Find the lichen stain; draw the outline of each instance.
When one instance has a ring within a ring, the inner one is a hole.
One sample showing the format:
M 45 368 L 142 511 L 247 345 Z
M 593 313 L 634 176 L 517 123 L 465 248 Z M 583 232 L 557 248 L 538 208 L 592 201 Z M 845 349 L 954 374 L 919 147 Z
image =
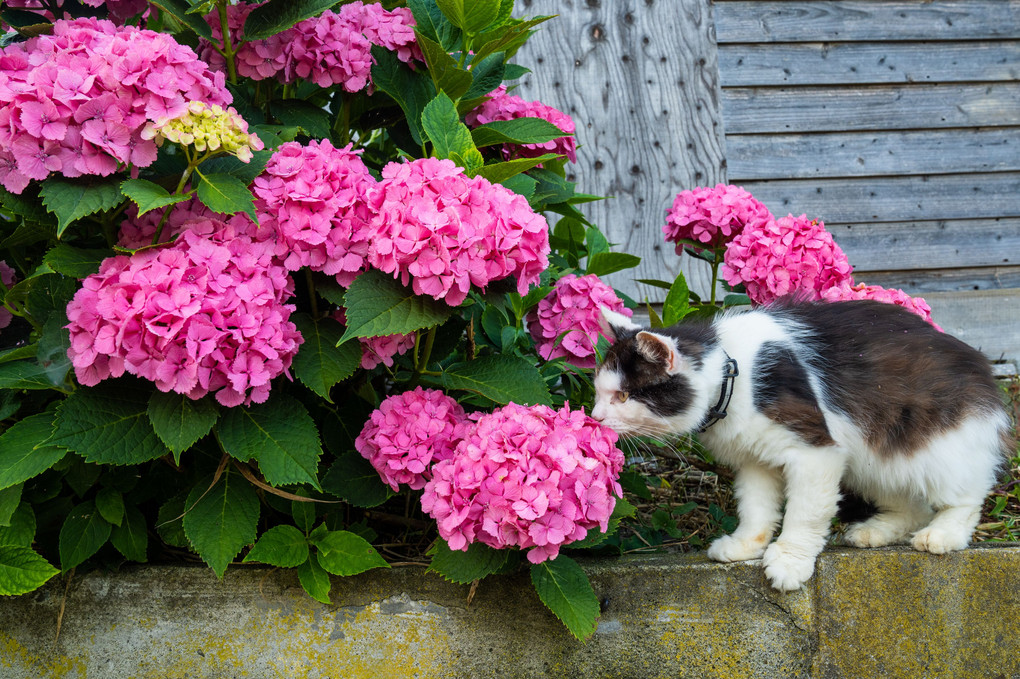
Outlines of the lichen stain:
M 12 669 L 27 676 L 32 676 L 36 679 L 86 679 L 86 665 L 82 660 L 58 655 L 53 655 L 45 658 L 32 653 L 13 638 L 0 631 L 0 670 L 7 669 Z M 6 672 L 0 672 L 0 676 L 5 676 Z M 28 674 L 31 669 L 32 675 Z

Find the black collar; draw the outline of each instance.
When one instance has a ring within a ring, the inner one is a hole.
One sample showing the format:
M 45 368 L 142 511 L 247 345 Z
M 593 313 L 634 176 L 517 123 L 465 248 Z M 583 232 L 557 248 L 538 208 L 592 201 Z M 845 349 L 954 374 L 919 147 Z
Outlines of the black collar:
M 723 376 L 723 380 L 719 400 L 709 411 L 698 430 L 699 432 L 703 432 L 717 422 L 723 419 L 727 416 L 727 409 L 732 396 L 735 377 L 739 374 L 737 362 L 725 353 L 727 359 L 724 365 Z

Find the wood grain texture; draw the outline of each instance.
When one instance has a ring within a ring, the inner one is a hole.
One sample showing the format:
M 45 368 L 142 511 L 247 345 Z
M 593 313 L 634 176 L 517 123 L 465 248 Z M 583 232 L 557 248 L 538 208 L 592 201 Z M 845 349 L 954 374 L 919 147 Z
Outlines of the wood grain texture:
M 1020 0 L 852 0 L 804 2 L 747 0 L 733 1 L 717 1 L 713 4 L 719 43 L 740 42 L 787 42 L 899 40 L 965 40 L 1013 38 L 1020 34 Z
M 983 42 L 941 43 L 821 43 L 799 44 L 736 44 L 719 46 L 720 80 L 722 87 L 879 84 L 924 82 L 1013 81 L 1020 79 L 1020 40 Z
M 914 84 L 898 86 L 872 86 L 856 88 L 818 87 L 792 88 L 725 88 L 722 93 L 722 109 L 727 134 L 779 132 L 777 133 L 997 126 L 1020 126 L 1020 83 L 986 84 Z
M 534 69 L 522 82 L 516 93 L 529 100 L 538 99 L 571 115 L 577 125 L 578 164 L 567 169 L 582 191 L 612 198 L 582 206 L 583 213 L 604 231 L 619 250 L 643 257 L 640 267 L 609 276 L 608 281 L 636 299 L 660 300 L 664 291 L 631 282 L 637 278 L 672 279 L 682 265 L 694 288 L 704 291 L 709 279 L 701 262 L 682 262 L 661 237 L 666 211 L 678 191 L 725 181 L 717 60 L 707 0 L 686 0 L 651 3 L 640 0 L 587 1 L 575 0 L 525 0 L 517 5 L 522 15 L 559 14 L 558 18 L 545 23 L 518 54 L 517 61 Z
M 972 219 L 1020 216 L 1020 173 L 994 173 L 988 174 L 833 179 L 815 180 L 783 180 L 764 182 L 744 182 L 743 186 L 768 207 L 777 216 L 803 213 L 828 223 L 894 222 L 933 219 Z
M 925 294 L 924 299 L 931 305 L 933 318 L 946 331 L 980 350 L 993 359 L 1003 357 L 1015 359 L 1020 358 L 1020 335 L 1017 331 L 1017 309 L 1020 309 L 1020 288 L 1001 290 Z
M 949 173 L 966 173 L 1020 170 L 1020 127 L 973 128 L 900 132 L 844 132 L 805 134 L 730 135 L 727 139 L 727 166 L 730 180 L 735 183 L 759 179 L 782 179 Z
M 897 271 L 855 272 L 855 281 L 890 288 L 900 289 L 913 296 L 923 296 L 936 292 L 969 292 L 1020 288 L 1020 267 L 987 267 L 971 269 L 929 269 L 909 271 Z

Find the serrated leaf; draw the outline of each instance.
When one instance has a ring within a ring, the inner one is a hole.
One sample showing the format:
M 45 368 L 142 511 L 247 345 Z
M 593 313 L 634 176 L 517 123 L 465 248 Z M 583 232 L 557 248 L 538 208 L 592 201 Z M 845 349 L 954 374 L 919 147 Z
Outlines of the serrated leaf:
M 120 186 L 122 194 L 129 198 L 137 205 L 139 217 L 152 210 L 178 203 L 189 199 L 191 194 L 171 194 L 163 187 L 153 182 L 142 179 L 129 179 L 122 182 Z
M 64 521 L 59 534 L 59 551 L 62 570 L 67 571 L 83 562 L 98 551 L 109 539 L 112 526 L 100 515 L 92 501 L 87 501 L 73 508 Z
M 537 183 L 534 179 L 524 174 L 517 174 L 500 182 L 501 185 L 519 195 L 530 201 L 534 194 L 536 189 Z
M 49 378 L 48 372 L 34 361 L 14 361 L 0 365 L 0 390 L 6 389 L 19 390 L 32 390 L 50 389 L 55 388 Z
M 479 394 L 499 404 L 506 404 L 512 402 L 523 405 L 541 404 L 550 405 L 551 401 L 548 388 L 539 371 L 531 362 L 516 356 L 499 354 L 452 365 L 443 371 L 442 380 L 445 389 L 459 389 Z
M 315 542 L 315 546 L 318 551 L 318 560 L 323 569 L 332 574 L 344 576 L 353 575 L 372 569 L 381 567 L 386 568 L 390 567 L 371 544 L 363 538 L 349 531 L 331 531 L 323 538 Z
M 38 350 L 38 344 L 28 344 L 0 351 L 0 364 L 25 359 L 34 359 Z
M 54 417 L 52 413 L 42 413 L 25 418 L 14 424 L 0 436 L 0 488 L 7 488 L 21 483 L 36 476 L 51 467 L 64 457 L 67 451 L 47 442 L 53 432 Z
M 22 304 L 39 325 L 44 325 L 52 314 L 59 314 L 66 319 L 66 306 L 79 288 L 79 282 L 75 279 L 50 272 L 48 264 L 43 263 L 32 276 L 18 283 L 9 290 L 5 299 L 10 304 Z
M 101 516 L 112 525 L 119 526 L 123 523 L 125 508 L 123 496 L 119 491 L 111 488 L 103 488 L 96 494 L 95 501 L 96 508 Z
M 39 339 L 36 355 L 36 362 L 45 373 L 51 385 L 59 389 L 69 388 L 68 373 L 72 367 L 68 352 L 70 345 L 69 331 L 66 327 L 67 323 L 66 313 L 60 312 L 54 312 L 49 315 Z
M 381 479 L 378 473 L 366 459 L 356 452 L 350 451 L 340 456 L 323 477 L 322 484 L 323 491 L 335 496 L 356 507 L 369 508 L 380 505 L 392 496 L 393 492 Z
M 43 557 L 26 546 L 0 546 L 0 595 L 18 595 L 33 591 L 60 572 L 46 561 Z
M 273 114 L 282 124 L 296 126 L 304 130 L 309 136 L 317 138 L 328 138 L 330 133 L 330 121 L 329 114 L 323 109 L 308 102 L 298 99 L 274 100 L 270 106 Z
M 183 548 L 189 548 L 189 543 L 184 531 L 182 517 L 185 512 L 187 496 L 184 492 L 171 498 L 161 505 L 157 515 L 155 529 L 164 542 L 174 547 Z
M 126 559 L 137 562 L 147 562 L 147 552 L 148 538 L 145 517 L 136 507 L 127 507 L 121 524 L 113 528 L 110 539 L 111 543 Z
M 584 640 L 595 631 L 596 621 L 599 616 L 599 603 L 586 574 L 576 562 L 568 557 L 561 555 L 556 558 L 531 566 L 531 578 L 540 599 L 566 626 L 573 636 L 579 640 Z
M 329 395 L 330 389 L 339 382 L 351 376 L 361 363 L 362 351 L 359 343 L 349 343 L 338 345 L 344 334 L 343 326 L 334 320 L 328 318 L 316 321 L 306 314 L 292 314 L 291 319 L 296 325 L 304 340 L 297 354 L 292 360 L 292 369 L 296 377 L 313 391 L 331 403 Z
M 471 86 L 473 77 L 471 72 L 459 67 L 457 61 L 437 42 L 415 29 L 416 40 L 425 58 L 429 73 L 432 78 L 437 90 L 443 91 L 453 100 L 460 99 Z
M 670 288 L 663 305 L 662 321 L 665 326 L 670 326 L 678 322 L 682 319 L 690 312 L 689 299 L 689 289 L 682 271 L 677 276 Z
M 17 484 L 6 488 L 0 489 L 0 527 L 10 526 L 14 512 L 18 509 L 21 499 L 23 484 Z
M 481 176 L 493 183 L 500 183 L 516 175 L 534 168 L 538 165 L 559 158 L 559 154 L 544 154 L 534 158 L 521 158 L 508 161 L 489 164 L 470 172 L 470 176 Z
M 64 243 L 60 243 L 46 253 L 44 260 L 53 270 L 61 274 L 75 278 L 82 279 L 98 271 L 103 260 L 114 255 L 113 251 L 109 249 L 89 249 L 77 248 Z
M 302 586 L 309 595 L 316 600 L 327 605 L 331 604 L 329 593 L 331 586 L 329 575 L 320 565 L 316 556 L 310 555 L 308 559 L 297 568 L 299 580 Z
M 427 570 L 437 573 L 449 581 L 458 584 L 467 584 L 499 571 L 507 561 L 509 552 L 505 550 L 497 550 L 477 541 L 469 545 L 466 551 L 451 550 L 445 540 L 439 539 L 430 551 L 432 558 Z
M 248 186 L 254 179 L 263 172 L 273 152 L 266 143 L 267 149 L 253 152 L 251 161 L 246 163 L 232 155 L 218 156 L 207 160 L 197 167 L 203 174 L 228 174 L 237 178 Z M 259 130 L 255 130 L 260 137 L 269 135 Z
M 372 45 L 372 56 L 375 62 L 371 70 L 372 81 L 376 88 L 393 98 L 404 112 L 414 142 L 419 145 L 423 144 L 424 133 L 421 120 L 423 108 L 436 96 L 435 85 L 427 74 L 421 71 L 414 71 L 397 57 L 396 53 L 378 45 Z
M 180 454 L 209 433 L 219 417 L 219 411 L 216 404 L 209 398 L 194 400 L 182 394 L 154 391 L 149 400 L 146 412 L 156 434 L 174 455 L 175 462 L 179 464 Z
M 460 30 L 447 19 L 433 0 L 407 0 L 407 7 L 411 10 L 415 20 L 416 30 L 441 45 L 444 50 L 448 52 L 453 51 L 460 36 Z
M 422 114 L 422 125 L 425 132 L 432 144 L 435 156 L 442 159 L 450 158 L 453 153 L 464 157 L 472 150 L 476 150 L 473 142 L 471 133 L 461 121 L 453 102 L 444 92 L 440 92 L 425 107 Z
M 183 519 L 184 531 L 191 545 L 221 579 L 226 568 L 243 547 L 254 542 L 260 513 L 260 503 L 254 489 L 238 474 L 228 468 L 212 488 L 209 487 L 213 477 L 209 476 L 198 482 L 189 493 L 186 503 L 187 510 Z
M 216 173 L 206 175 L 196 171 L 198 179 L 197 188 L 197 196 L 202 203 L 215 212 L 230 215 L 243 212 L 249 215 L 252 219 L 257 221 L 257 216 L 254 209 L 254 197 L 243 181 L 230 174 Z
M 370 270 L 354 280 L 344 296 L 347 320 L 347 328 L 340 342 L 345 342 L 355 337 L 370 337 L 394 334 L 407 334 L 416 330 L 442 324 L 453 314 L 453 307 L 427 296 L 417 294 L 380 270 Z
M 316 518 L 316 503 L 303 501 L 291 500 L 291 515 L 294 520 L 296 527 L 300 530 L 307 532 L 313 528 Z M 296 495 L 303 497 L 308 497 L 308 492 L 301 488 L 295 490 Z
M 128 382 L 107 383 L 95 387 L 78 389 L 64 400 L 58 409 L 53 436 L 47 443 L 75 451 L 90 462 L 105 464 L 137 464 L 171 453 L 156 434 L 146 412 L 149 393 Z
M 336 4 L 337 0 L 270 0 L 251 11 L 245 23 L 243 30 L 243 35 L 246 40 L 263 40 L 286 30 L 302 20 L 315 16 Z
M 297 567 L 307 561 L 309 556 L 309 548 L 308 541 L 304 534 L 294 526 L 280 525 L 265 531 L 243 560 L 245 563 L 252 562 L 258 562 L 286 568 Z
M 540 118 L 523 117 L 511 120 L 490 122 L 475 128 L 471 132 L 476 146 L 480 147 L 501 144 L 535 144 L 544 143 L 565 136 L 569 136 L 553 124 Z
M 189 13 L 190 5 L 186 0 L 150 0 L 152 4 L 176 18 L 182 23 L 193 30 L 196 34 L 208 40 L 212 40 L 212 32 L 210 27 L 203 17 Z
M 216 426 L 217 435 L 224 450 L 234 458 L 244 461 L 257 458 L 260 469 L 268 482 L 275 486 L 293 483 L 310 483 L 315 489 L 321 489 L 317 477 L 317 468 L 321 450 L 317 428 L 303 405 L 291 396 L 276 394 L 264 404 L 229 409 L 220 419 Z
M 10 518 L 9 525 L 0 526 L 0 545 L 13 545 L 31 547 L 36 533 L 36 519 L 32 507 L 27 501 L 20 504 Z
M 57 230 L 58 239 L 63 234 L 71 223 L 80 218 L 94 213 L 112 209 L 120 204 L 123 200 L 118 181 L 114 180 L 95 182 L 88 180 L 73 180 L 55 176 L 43 181 L 40 190 L 40 196 L 48 211 L 56 215 L 58 223 Z
M 465 100 L 485 96 L 497 88 L 502 83 L 505 70 L 505 54 L 501 52 L 492 54 L 480 59 L 473 59 L 471 67 L 472 81 L 471 87 L 463 96 Z
M 0 241 L 0 248 L 5 248 L 28 244 L 55 236 L 55 220 L 52 214 L 47 211 L 39 199 L 38 192 L 39 184 L 33 184 L 20 194 L 13 194 L 0 185 L 0 204 L 9 211 L 24 218 L 24 222 L 30 222 L 35 224 L 23 224 L 11 235 Z
M 637 256 L 625 253 L 605 252 L 600 252 L 589 256 L 586 268 L 586 273 L 598 276 L 604 276 L 619 271 L 635 267 L 640 263 L 641 258 Z
M 434 0 L 451 23 L 468 33 L 474 34 L 486 28 L 496 20 L 500 13 L 500 0 Z

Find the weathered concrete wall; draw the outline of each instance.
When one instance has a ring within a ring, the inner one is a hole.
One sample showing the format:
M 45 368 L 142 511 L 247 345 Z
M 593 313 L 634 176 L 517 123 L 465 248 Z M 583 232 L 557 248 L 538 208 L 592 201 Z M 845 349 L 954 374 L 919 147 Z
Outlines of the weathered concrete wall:
M 304 595 L 293 572 L 235 568 L 220 582 L 205 568 L 157 567 L 75 577 L 69 588 L 59 639 L 54 640 L 65 585 L 56 581 L 35 594 L 0 600 L 0 677 L 7 679 L 157 677 L 161 679 L 261 677 L 311 678 L 496 677 L 857 677 L 1020 678 L 1020 546 L 977 548 L 942 557 L 900 549 L 828 551 L 821 557 L 816 575 L 802 591 L 783 595 L 767 587 L 758 564 L 712 565 L 699 555 L 642 557 L 583 562 L 604 607 L 598 631 L 587 643 L 576 642 L 536 598 L 527 576 L 489 578 L 481 583 L 469 605 L 467 586 L 455 586 L 416 567 L 334 579 L 333 606 L 323 606 Z

